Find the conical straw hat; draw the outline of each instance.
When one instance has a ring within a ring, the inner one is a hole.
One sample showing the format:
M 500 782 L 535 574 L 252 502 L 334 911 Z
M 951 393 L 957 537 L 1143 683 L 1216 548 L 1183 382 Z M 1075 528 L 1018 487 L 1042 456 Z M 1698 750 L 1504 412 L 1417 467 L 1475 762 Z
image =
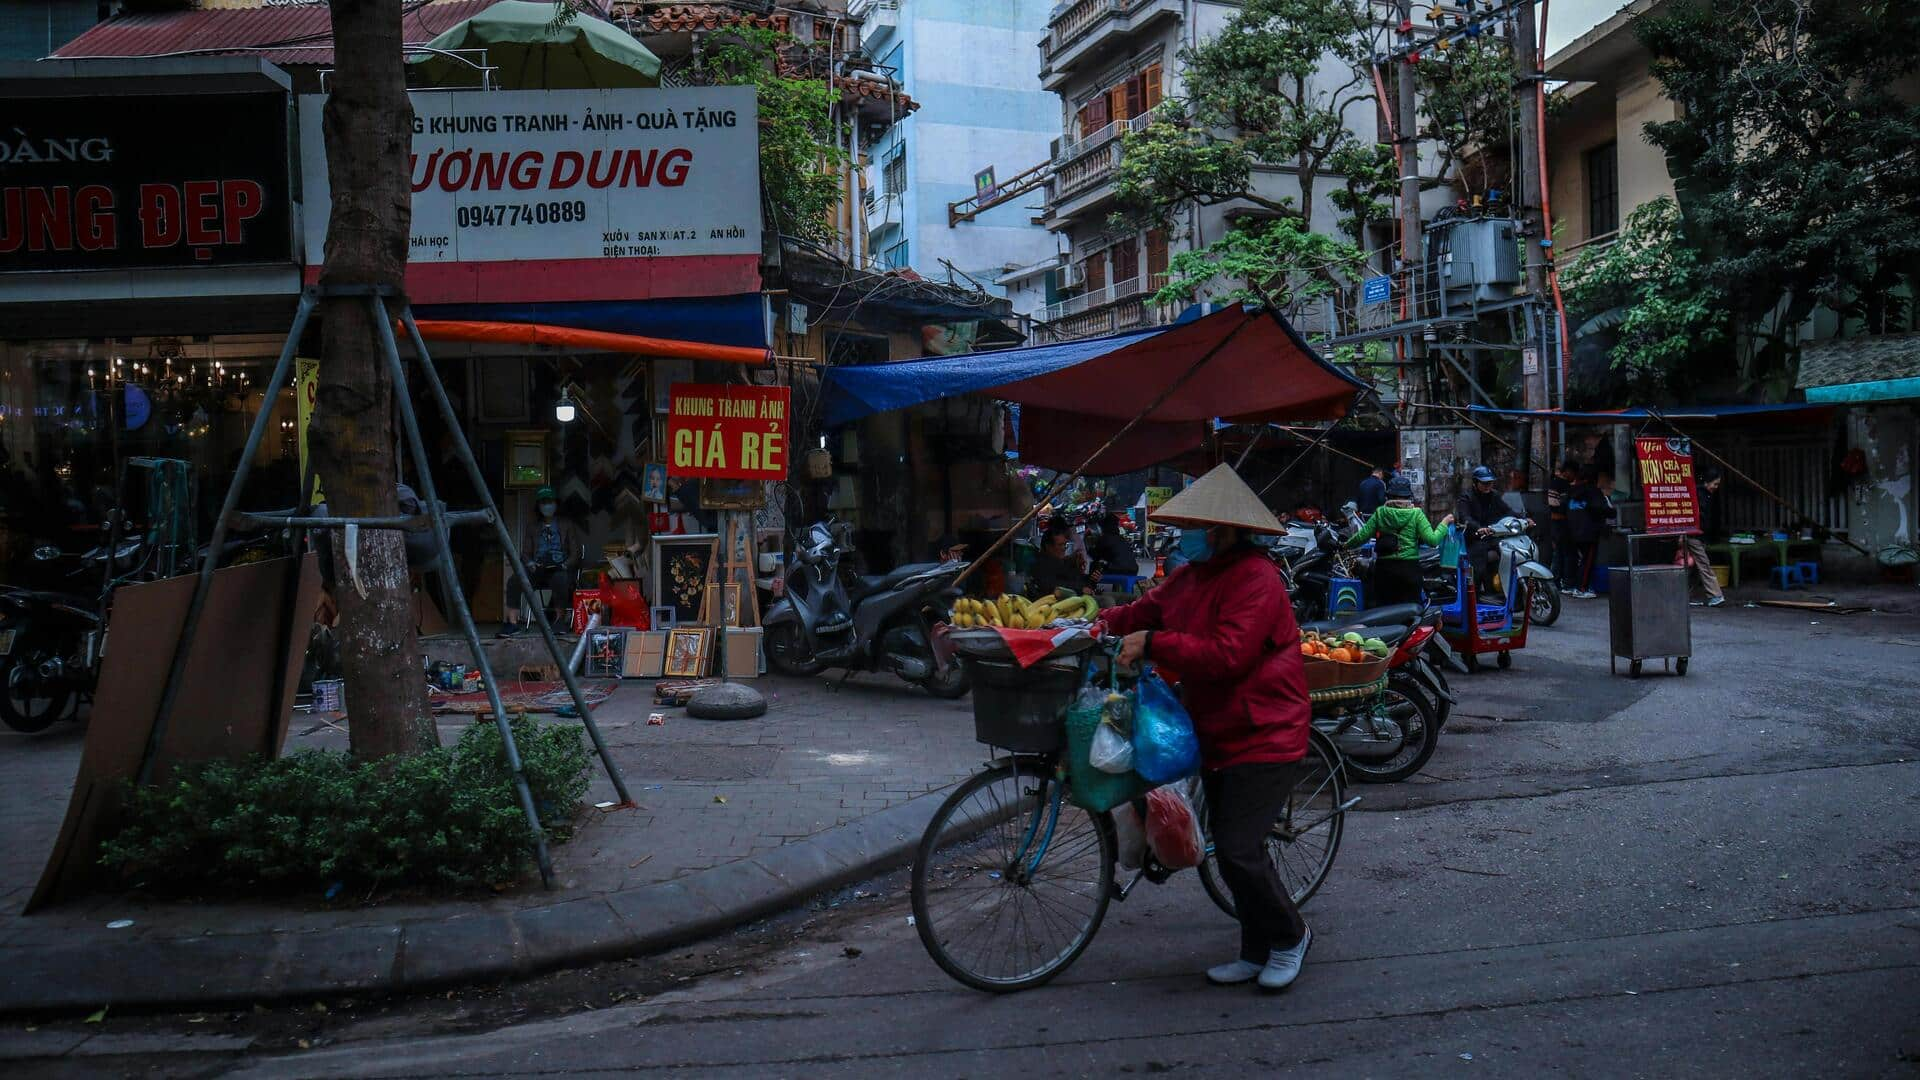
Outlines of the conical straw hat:
M 1254 532 L 1278 534 L 1285 531 L 1284 527 L 1248 485 L 1226 464 L 1222 463 L 1150 514 L 1153 520 L 1179 525 L 1211 526 L 1216 525 L 1235 526 Z

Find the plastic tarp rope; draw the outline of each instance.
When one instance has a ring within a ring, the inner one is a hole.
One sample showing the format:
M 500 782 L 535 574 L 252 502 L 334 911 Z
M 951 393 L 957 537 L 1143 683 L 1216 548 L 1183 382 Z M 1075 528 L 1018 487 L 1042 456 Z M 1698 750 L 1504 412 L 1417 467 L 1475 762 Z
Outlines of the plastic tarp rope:
M 844 424 L 871 414 L 971 393 L 983 393 L 1021 405 L 1021 457 L 1036 464 L 1074 468 L 1209 352 L 1218 349 L 1205 366 L 1093 466 L 1094 473 L 1122 472 L 1172 458 L 1201 446 L 1208 426 L 1216 418 L 1248 422 L 1337 418 L 1345 414 L 1364 384 L 1323 361 L 1286 322 L 1265 312 L 1236 306 L 1174 326 L 1043 346 L 887 364 L 831 369 L 826 375 L 825 414 L 828 425 Z

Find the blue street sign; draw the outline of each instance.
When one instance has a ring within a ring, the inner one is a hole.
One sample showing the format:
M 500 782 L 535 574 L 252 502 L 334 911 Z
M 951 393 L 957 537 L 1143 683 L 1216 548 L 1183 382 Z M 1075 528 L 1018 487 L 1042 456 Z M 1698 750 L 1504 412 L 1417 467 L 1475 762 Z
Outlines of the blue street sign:
M 1370 305 L 1388 301 L 1391 294 L 1391 278 L 1387 276 L 1379 276 L 1366 279 L 1363 286 L 1363 302 Z

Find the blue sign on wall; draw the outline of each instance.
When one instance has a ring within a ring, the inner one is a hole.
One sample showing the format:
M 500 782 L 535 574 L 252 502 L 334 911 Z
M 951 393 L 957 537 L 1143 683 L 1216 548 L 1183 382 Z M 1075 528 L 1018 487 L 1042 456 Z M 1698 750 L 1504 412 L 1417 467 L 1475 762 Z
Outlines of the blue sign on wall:
M 1363 285 L 1363 302 L 1370 305 L 1387 302 L 1391 294 L 1391 278 L 1387 276 L 1379 276 L 1366 279 Z

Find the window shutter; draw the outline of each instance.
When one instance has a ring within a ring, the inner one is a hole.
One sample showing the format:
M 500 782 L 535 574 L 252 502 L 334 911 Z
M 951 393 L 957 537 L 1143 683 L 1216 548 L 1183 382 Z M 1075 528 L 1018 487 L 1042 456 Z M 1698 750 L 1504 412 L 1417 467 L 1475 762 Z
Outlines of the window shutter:
M 1167 235 L 1165 229 L 1152 229 L 1146 233 L 1146 271 L 1150 279 L 1149 287 L 1157 286 L 1159 278 L 1166 273 L 1169 261 Z
M 1149 65 L 1141 77 L 1143 92 L 1143 109 L 1150 110 L 1157 106 L 1162 99 L 1162 68 L 1159 64 Z

